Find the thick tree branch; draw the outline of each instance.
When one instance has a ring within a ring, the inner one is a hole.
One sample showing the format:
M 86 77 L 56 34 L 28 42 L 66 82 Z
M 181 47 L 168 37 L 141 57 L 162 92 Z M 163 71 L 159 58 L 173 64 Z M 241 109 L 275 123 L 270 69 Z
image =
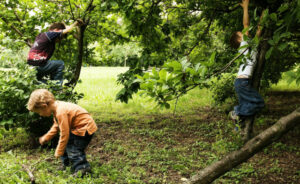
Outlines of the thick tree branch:
M 222 159 L 203 169 L 193 176 L 188 180 L 183 183 L 185 184 L 208 184 L 213 182 L 213 181 L 232 169 L 237 166 L 246 161 L 261 150 L 275 141 L 279 139 L 290 130 L 294 128 L 300 124 L 300 107 L 290 114 L 278 120 L 275 124 L 259 134 L 246 143 L 242 148 L 227 155 Z

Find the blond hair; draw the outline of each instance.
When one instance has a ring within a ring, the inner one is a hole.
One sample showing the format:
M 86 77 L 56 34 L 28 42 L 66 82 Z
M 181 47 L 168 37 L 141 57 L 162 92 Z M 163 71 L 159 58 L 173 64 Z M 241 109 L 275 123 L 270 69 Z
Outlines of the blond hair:
M 29 111 L 33 111 L 33 110 L 41 108 L 43 104 L 49 105 L 55 102 L 55 98 L 53 94 L 49 91 L 46 89 L 35 89 L 31 94 L 27 104 L 27 108 Z

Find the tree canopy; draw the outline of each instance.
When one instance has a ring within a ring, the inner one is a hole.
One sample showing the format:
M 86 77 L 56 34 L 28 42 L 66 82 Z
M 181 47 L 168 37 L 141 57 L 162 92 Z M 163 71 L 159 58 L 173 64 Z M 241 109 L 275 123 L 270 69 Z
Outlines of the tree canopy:
M 18 48 L 32 43 L 35 36 L 41 31 L 45 31 L 52 22 L 64 21 L 67 25 L 79 18 L 86 23 L 73 34 L 74 40 L 71 35 L 60 45 L 56 52 L 55 57 L 65 60 L 68 66 L 68 72 L 69 85 L 76 84 L 79 78 L 82 63 L 88 61 L 90 64 L 99 50 L 94 47 L 88 47 L 96 42 L 100 45 L 106 41 L 105 45 L 120 45 L 126 43 L 135 44 L 139 50 L 136 54 L 131 54 L 125 59 L 130 69 L 125 73 L 120 75 L 118 81 L 125 86 L 117 95 L 117 99 L 127 103 L 134 93 L 141 89 L 148 95 L 153 96 L 162 106 L 169 107 L 168 101 L 178 97 L 196 87 L 209 87 L 208 80 L 214 77 L 220 77 L 223 72 L 234 73 L 237 65 L 243 60 L 241 59 L 230 62 L 236 56 L 236 51 L 229 47 L 229 38 L 233 31 L 243 30 L 242 19 L 242 9 L 239 5 L 240 1 L 236 0 L 221 1 L 175 0 L 88 0 L 7 0 L 0 3 L 0 28 L 5 37 L 21 40 L 13 46 Z M 259 53 L 262 49 L 262 42 L 264 42 L 263 67 L 259 72 L 262 76 L 263 86 L 277 82 L 283 72 L 295 67 L 298 74 L 294 78 L 299 81 L 299 43 L 300 0 L 271 0 L 265 1 L 251 0 L 249 9 L 251 25 L 249 31 L 254 35 L 262 11 L 266 10 L 262 20 L 263 32 L 261 39 L 253 38 L 249 45 L 251 49 L 258 48 Z M 153 67 L 152 72 L 148 72 L 149 67 Z

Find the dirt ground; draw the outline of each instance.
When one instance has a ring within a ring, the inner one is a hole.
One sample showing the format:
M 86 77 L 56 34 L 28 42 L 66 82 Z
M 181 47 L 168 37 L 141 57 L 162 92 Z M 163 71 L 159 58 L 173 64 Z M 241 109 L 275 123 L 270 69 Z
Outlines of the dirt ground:
M 99 166 L 107 164 L 123 155 L 119 153 L 106 152 L 104 148 L 107 143 L 119 140 L 123 146 L 127 146 L 131 149 L 137 149 L 138 155 L 143 153 L 147 148 L 147 143 L 152 143 L 156 145 L 158 149 L 168 147 L 186 149 L 181 145 L 195 145 L 195 142 L 203 141 L 208 143 L 214 143 L 216 139 L 216 135 L 215 131 L 225 126 L 219 123 L 228 117 L 225 113 L 217 109 L 213 109 L 206 107 L 195 109 L 195 113 L 183 116 L 177 115 L 149 115 L 149 117 L 138 117 L 140 123 L 126 123 L 118 121 L 106 122 L 101 122 L 99 135 L 92 142 L 88 151 L 94 157 L 100 157 Z M 273 184 L 300 183 L 300 148 L 300 128 L 299 126 L 289 132 L 278 141 L 254 156 L 246 163 L 252 167 L 253 171 L 240 177 L 234 177 L 230 175 L 225 175 L 214 183 L 241 183 L 266 184 L 271 183 Z M 254 130 L 256 134 L 273 124 L 281 117 L 290 113 L 300 106 L 300 92 L 269 92 L 266 96 L 266 107 L 260 115 L 263 117 L 264 123 L 255 123 Z M 168 175 L 165 183 L 180 183 L 180 179 L 183 177 L 189 178 L 194 172 L 204 167 L 201 165 L 195 165 L 195 167 L 187 168 L 185 173 L 183 168 L 179 171 L 169 167 Z M 174 142 L 171 144 L 166 144 L 164 140 L 157 136 L 149 136 L 149 132 L 145 132 L 141 135 L 134 134 L 132 130 L 138 130 L 146 127 L 152 130 L 169 130 L 165 136 L 172 138 Z M 146 170 L 144 182 L 148 184 L 148 179 L 152 177 L 164 177 L 159 171 L 154 169 L 149 166 L 144 166 Z M 195 153 L 205 161 L 205 148 L 201 148 Z M 199 148 L 190 146 L 184 151 L 187 156 L 191 155 L 190 150 Z M 133 148 L 129 145 L 138 143 L 141 146 Z M 230 132 L 225 131 L 223 136 L 230 136 Z

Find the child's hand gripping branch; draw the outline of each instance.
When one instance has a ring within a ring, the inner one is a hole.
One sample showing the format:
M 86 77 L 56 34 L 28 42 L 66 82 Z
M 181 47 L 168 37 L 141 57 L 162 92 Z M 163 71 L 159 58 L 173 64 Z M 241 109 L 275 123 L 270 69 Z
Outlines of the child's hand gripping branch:
M 33 91 L 28 102 L 27 107 L 29 110 L 37 113 L 41 116 L 49 117 L 49 116 L 53 115 L 53 124 L 50 130 L 43 136 L 39 138 L 39 141 L 42 145 L 50 140 L 58 133 L 60 133 L 59 142 L 55 152 L 55 156 L 56 158 L 60 157 L 63 163 L 64 167 L 68 166 L 72 163 L 71 170 L 77 173 L 79 170 L 83 174 L 91 171 L 90 165 L 86 159 L 86 156 L 84 151 L 87 146 L 88 145 L 97 129 L 97 127 L 93 119 L 87 111 L 81 107 L 75 104 L 67 102 L 60 101 L 56 101 L 52 93 L 45 89 L 38 89 Z
M 78 26 L 82 26 L 85 25 L 84 21 L 81 19 L 77 19 L 76 21 Z

